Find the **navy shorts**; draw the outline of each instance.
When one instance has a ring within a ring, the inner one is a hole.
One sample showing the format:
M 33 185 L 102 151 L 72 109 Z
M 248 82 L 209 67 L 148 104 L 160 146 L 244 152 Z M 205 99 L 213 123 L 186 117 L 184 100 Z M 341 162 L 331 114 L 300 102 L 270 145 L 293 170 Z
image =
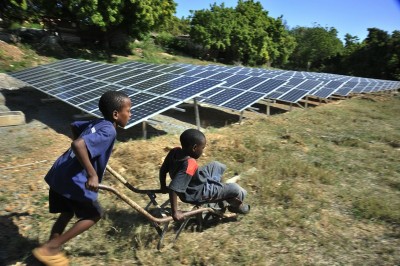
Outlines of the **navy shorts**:
M 87 201 L 83 202 L 79 201 L 75 201 L 65 197 L 50 189 L 49 192 L 49 209 L 50 213 L 61 213 L 65 212 L 74 213 L 78 219 L 88 219 L 95 218 L 103 216 L 103 210 L 98 201 Z

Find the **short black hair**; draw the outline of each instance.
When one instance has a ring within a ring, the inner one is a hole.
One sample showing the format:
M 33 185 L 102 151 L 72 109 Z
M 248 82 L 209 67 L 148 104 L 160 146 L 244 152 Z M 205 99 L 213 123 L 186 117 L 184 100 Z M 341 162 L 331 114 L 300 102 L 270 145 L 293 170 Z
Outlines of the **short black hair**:
M 123 106 L 124 100 L 129 97 L 124 93 L 119 91 L 106 91 L 101 97 L 98 106 L 105 119 L 112 120 L 114 110 L 119 111 L 120 111 Z
M 206 139 L 205 135 L 200 131 L 196 129 L 186 129 L 180 136 L 180 140 L 182 148 L 188 147 L 192 147 L 195 144 L 199 145 L 199 144 L 203 143 Z

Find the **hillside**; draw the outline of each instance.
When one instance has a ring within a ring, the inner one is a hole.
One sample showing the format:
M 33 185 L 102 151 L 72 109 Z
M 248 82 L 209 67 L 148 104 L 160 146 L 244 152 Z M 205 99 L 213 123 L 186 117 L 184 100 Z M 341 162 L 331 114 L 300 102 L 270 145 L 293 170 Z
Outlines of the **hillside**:
M 398 118 L 400 111 L 400 95 L 383 94 L 371 96 L 361 96 L 304 110 L 299 110 L 272 116 L 257 116 L 247 120 L 241 125 L 232 125 L 220 128 L 208 128 L 205 132 L 208 142 L 204 156 L 199 160 L 200 164 L 213 160 L 224 162 L 229 167 L 228 176 L 236 172 L 243 174 L 239 184 L 248 190 L 252 213 L 235 221 L 223 223 L 200 232 L 184 231 L 175 246 L 170 245 L 170 235 L 161 251 L 156 251 L 157 234 L 147 221 L 127 205 L 106 192 L 101 192 L 100 199 L 107 212 L 106 217 L 93 228 L 64 247 L 73 265 L 331 265 L 400 265 L 400 125 Z M 0 172 L 0 265 L 38 265 L 29 253 L 39 243 L 46 240 L 55 217 L 47 212 L 47 186 L 42 179 L 54 160 L 70 145 L 68 125 L 75 111 L 59 101 L 40 105 L 41 94 L 26 89 L 7 94 L 6 98 L 27 115 L 27 125 L 0 128 L 1 147 Z M 158 188 L 158 169 L 169 148 L 179 145 L 178 135 L 167 134 L 147 140 L 118 141 L 110 163 L 112 167 L 140 188 Z M 108 174 L 103 184 L 115 186 L 144 207 L 145 202 L 142 196 L 129 192 Z M 19 100 L 23 92 L 31 101 Z

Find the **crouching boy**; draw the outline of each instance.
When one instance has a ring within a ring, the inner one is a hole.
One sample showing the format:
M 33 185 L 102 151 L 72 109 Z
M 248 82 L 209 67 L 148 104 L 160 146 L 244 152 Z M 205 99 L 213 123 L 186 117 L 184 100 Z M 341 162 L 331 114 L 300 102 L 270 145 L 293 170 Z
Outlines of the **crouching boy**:
M 166 174 L 169 173 L 171 180 L 169 187 L 169 194 L 171 205 L 173 220 L 178 221 L 184 219 L 182 212 L 178 210 L 177 203 L 177 198 L 186 203 L 198 204 L 227 201 L 229 205 L 228 210 L 235 213 L 246 214 L 250 211 L 250 206 L 244 202 L 247 192 L 236 183 L 222 183 L 221 179 L 226 167 L 225 165 L 216 161 L 202 167 L 199 167 L 196 161 L 202 154 L 206 144 L 206 137 L 201 131 L 194 129 L 188 129 L 182 133 L 180 137 L 181 147 L 172 149 L 165 158 L 160 170 L 159 176 L 160 180 L 161 190 L 167 191 L 166 180 Z

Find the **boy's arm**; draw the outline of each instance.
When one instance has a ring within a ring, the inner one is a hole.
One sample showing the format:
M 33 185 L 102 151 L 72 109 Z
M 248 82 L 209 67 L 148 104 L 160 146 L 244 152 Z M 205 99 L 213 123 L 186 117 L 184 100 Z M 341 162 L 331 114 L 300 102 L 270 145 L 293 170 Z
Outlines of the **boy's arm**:
M 166 181 L 167 169 L 165 161 L 164 162 L 161 167 L 159 172 L 160 188 L 164 194 L 168 192 L 168 189 L 166 185 Z
M 71 147 L 81 165 L 83 166 L 86 171 L 88 176 L 87 175 L 88 182 L 87 180 L 86 186 L 89 190 L 96 191 L 98 190 L 99 180 L 96 172 L 90 160 L 89 155 L 85 142 L 82 138 L 78 138 L 72 142 Z
M 72 134 L 72 139 L 75 140 L 79 137 L 80 134 L 79 133 L 77 129 L 74 125 L 75 124 L 71 124 L 70 126 Z
M 176 192 L 170 189 L 169 195 L 171 206 L 172 214 L 172 218 L 173 216 L 174 221 L 180 221 L 184 219 L 183 213 L 182 212 L 178 210 L 177 201 L 177 197 L 178 199 Z

